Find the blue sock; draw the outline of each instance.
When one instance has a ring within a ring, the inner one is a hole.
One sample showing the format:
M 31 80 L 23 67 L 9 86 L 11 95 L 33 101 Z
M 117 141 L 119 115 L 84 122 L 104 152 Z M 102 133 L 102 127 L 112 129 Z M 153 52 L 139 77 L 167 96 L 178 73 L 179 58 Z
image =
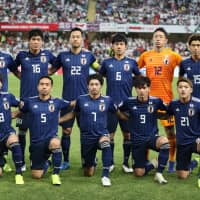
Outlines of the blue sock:
M 51 161 L 50 160 L 46 160 L 44 165 L 43 168 L 43 176 L 47 171 L 48 169 L 51 165 Z
M 123 145 L 124 157 L 123 164 L 127 166 L 129 166 L 128 163 L 129 158 L 131 151 L 131 144 L 132 144 L 130 140 L 124 140 Z
M 70 135 L 67 135 L 63 133 L 61 140 L 62 151 L 63 153 L 64 160 L 65 162 L 69 162 L 69 151 L 71 142 Z
M 148 162 L 146 162 L 145 167 L 145 175 L 149 173 L 148 172 L 152 170 L 153 168 L 154 170 L 154 167 L 152 163 Z
M 61 148 L 56 148 L 58 149 L 53 149 L 52 152 L 52 158 L 53 170 L 53 174 L 59 174 L 60 168 L 62 161 L 62 152 Z
M 24 165 L 25 163 L 25 155 L 26 141 L 26 131 L 20 130 L 19 131 L 18 137 L 19 139 L 19 143 L 21 148 L 22 156 L 22 161 Z
M 196 166 L 197 168 L 198 162 L 196 160 L 191 160 L 190 164 L 189 165 L 189 170 L 192 171 Z
M 16 174 L 21 174 L 22 172 L 21 173 L 22 161 L 22 155 L 20 145 L 18 142 L 17 142 L 10 144 L 10 145 L 12 153 L 12 158 L 14 162 L 16 170 Z
M 111 151 L 111 147 L 106 147 L 102 149 L 102 160 L 103 166 L 102 177 L 104 176 L 109 177 L 109 168 L 111 164 L 111 155 L 112 155 Z
M 164 143 L 166 144 L 162 144 L 160 148 L 158 159 L 158 167 L 157 171 L 161 173 L 162 173 L 164 169 L 167 164 L 167 163 L 169 156 L 169 143 Z
M 114 149 L 115 143 L 114 145 L 114 140 L 112 140 L 110 141 L 111 151 L 111 159 L 112 157 L 111 161 L 111 165 L 115 164 L 114 163 Z

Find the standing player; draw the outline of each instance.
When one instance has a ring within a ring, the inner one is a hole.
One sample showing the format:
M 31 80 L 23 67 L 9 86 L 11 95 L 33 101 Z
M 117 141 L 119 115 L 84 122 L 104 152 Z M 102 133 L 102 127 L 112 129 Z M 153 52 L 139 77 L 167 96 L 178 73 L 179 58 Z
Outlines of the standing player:
M 15 63 L 11 55 L 7 53 L 0 51 L 0 72 L 2 75 L 3 87 L 2 85 L 1 91 L 3 91 L 7 92 L 8 90 L 8 70 L 13 71 L 15 66 Z
M 31 118 L 31 122 L 29 126 L 30 132 L 30 155 L 31 163 L 32 177 L 38 179 L 42 177 L 45 171 L 46 164 L 45 164 L 50 154 L 52 154 L 52 162 L 53 166 L 52 183 L 54 185 L 60 185 L 61 183 L 59 175 L 60 167 L 62 160 L 62 154 L 60 142 L 59 138 L 57 137 L 58 127 L 58 123 L 59 113 L 62 108 L 68 107 L 70 103 L 64 100 L 52 97 L 51 93 L 53 85 L 53 79 L 48 76 L 43 76 L 39 78 L 38 84 L 38 88 L 39 96 L 34 97 L 30 97 L 29 99 L 24 100 L 21 104 L 21 111 L 29 114 Z
M 76 100 L 78 96 L 87 93 L 87 78 L 89 74 L 90 67 L 97 69 L 99 65 L 97 63 L 95 58 L 93 54 L 87 50 L 82 49 L 83 39 L 83 33 L 81 29 L 77 28 L 73 28 L 70 32 L 69 42 L 72 48 L 68 51 L 61 52 L 58 56 L 56 60 L 55 67 L 52 72 L 62 67 L 63 71 L 63 86 L 62 95 L 63 99 L 70 101 Z M 69 121 L 62 124 L 62 138 L 61 142 L 64 160 L 63 165 L 62 163 L 61 169 L 68 169 L 70 166 L 69 159 L 70 141 L 70 137 L 74 121 L 74 118 Z M 71 111 L 71 109 L 62 110 L 61 115 L 63 115 Z
M 168 112 L 169 114 L 173 114 L 175 116 L 176 128 L 176 135 L 177 147 L 176 160 L 177 164 L 176 166 L 177 174 L 179 178 L 186 179 L 189 175 L 190 171 L 199 163 L 195 160 L 191 161 L 192 153 L 196 153 L 200 154 L 200 125 L 199 127 L 200 121 L 200 100 L 197 98 L 191 96 L 192 92 L 192 84 L 189 79 L 182 77 L 177 82 L 177 91 L 179 95 L 179 100 L 172 101 L 169 105 Z M 198 182 L 198 187 L 200 187 L 200 176 Z
M 116 109 L 110 97 L 104 96 L 101 95 L 101 89 L 103 85 L 103 79 L 101 75 L 97 74 L 94 74 L 89 76 L 87 81 L 89 94 L 79 96 L 77 100 L 74 112 L 70 112 L 61 118 L 61 121 L 66 120 L 72 118 L 76 115 L 79 115 L 79 122 L 81 134 L 81 156 L 83 164 L 84 172 L 84 176 L 91 176 L 94 174 L 95 166 L 95 160 L 97 149 L 102 150 L 102 159 L 103 165 L 102 176 L 101 180 L 103 186 L 110 186 L 111 182 L 109 178 L 109 169 L 111 162 L 111 153 L 110 140 L 109 133 L 107 129 L 107 118 L 108 112 L 116 113 Z
M 191 57 L 186 59 L 181 62 L 180 67 L 179 77 L 181 78 L 181 77 L 185 76 L 192 81 L 193 85 L 193 91 L 192 96 L 199 98 L 200 98 L 200 34 L 194 34 L 188 37 L 188 46 L 189 48 L 191 53 Z
M 132 96 L 133 78 L 134 75 L 139 75 L 140 73 L 136 61 L 132 59 L 125 56 L 125 52 L 127 47 L 127 41 L 126 37 L 122 34 L 116 34 L 112 39 L 112 47 L 114 54 L 114 56 L 103 61 L 100 71 L 101 74 L 106 77 L 107 83 L 107 89 L 106 94 L 111 97 L 116 105 L 117 105 L 122 101 L 131 96 Z M 128 122 L 124 121 L 118 120 L 117 116 L 111 113 L 110 113 L 108 117 L 108 130 L 110 134 L 111 138 L 111 142 L 112 156 L 113 157 L 114 151 L 114 136 L 119 122 L 121 129 L 123 133 L 123 139 L 124 137 L 123 145 L 124 155 L 122 169 L 123 167 L 124 172 L 129 173 L 127 172 L 132 172 L 132 168 L 129 168 L 128 162 L 131 149 L 130 134 Z M 113 158 L 111 167 L 109 168 L 111 172 L 114 168 L 114 158 Z
M 134 174 L 139 177 L 144 175 L 148 173 L 152 168 L 157 168 L 157 172 L 155 176 L 154 180 L 162 184 L 167 183 L 167 180 L 163 177 L 162 173 L 167 163 L 169 155 L 169 146 L 168 139 L 163 136 L 159 136 L 157 124 L 157 118 L 158 110 L 165 110 L 166 108 L 160 98 L 154 97 L 149 96 L 150 88 L 151 83 L 149 78 L 140 76 L 136 78 L 134 82 L 135 90 L 136 88 L 137 97 L 131 97 L 126 100 L 121 104 L 119 108 L 122 112 L 127 113 L 130 119 L 130 124 L 131 140 L 133 149 L 132 153 L 134 161 Z M 159 152 L 158 159 L 158 164 L 156 159 L 151 162 L 146 162 L 146 153 L 147 149 L 151 149 Z
M 53 64 L 55 59 L 54 55 L 50 52 L 47 50 L 42 50 L 43 38 L 43 34 L 41 30 L 37 29 L 34 29 L 29 32 L 28 38 L 29 42 L 29 51 L 20 51 L 16 58 L 16 64 L 15 69 L 13 69 L 15 74 L 20 80 L 20 98 L 22 99 L 38 95 L 37 87 L 37 83 L 40 77 L 44 75 L 48 75 L 49 64 Z M 22 150 L 23 160 L 23 165 L 22 169 L 25 171 L 26 169 L 25 160 L 24 158 L 26 142 L 26 133 L 28 126 L 28 115 L 26 114 L 21 116 L 23 117 L 17 119 L 17 125 L 19 128 L 19 139 Z M 18 69 L 19 65 L 21 68 L 21 70 Z
M 157 28 L 153 34 L 153 41 L 154 47 L 152 50 L 144 52 L 140 57 L 138 61 L 138 64 L 140 68 L 146 67 L 146 76 L 150 77 L 151 82 L 151 86 L 150 95 L 153 96 L 160 97 L 165 104 L 169 104 L 173 97 L 172 84 L 174 74 L 174 70 L 176 66 L 180 64 L 181 60 L 181 56 L 176 53 L 170 49 L 165 47 L 167 43 L 167 37 L 168 35 L 164 28 Z M 167 120 L 161 120 L 161 122 L 164 127 L 169 141 L 170 147 L 169 167 L 168 169 L 169 173 L 174 171 L 174 162 L 176 141 L 175 138 L 174 121 L 173 116 Z
M 1 91 L 3 91 L 7 92 L 8 90 L 8 70 L 13 71 L 13 69 L 15 65 L 15 63 L 11 55 L 7 53 L 0 51 L 0 72 L 2 75 L 3 87 L 2 85 Z M 8 149 L 5 149 L 4 154 L 5 162 L 6 162 L 3 169 L 5 172 L 9 172 L 13 170 L 12 169 L 9 164 L 8 164 L 6 160 L 8 151 L 6 150 Z
M 22 162 L 22 157 L 20 145 L 15 131 L 11 126 L 11 106 L 15 106 L 16 108 L 19 104 L 19 101 L 11 94 L 7 92 L 3 92 L 2 90 L 3 86 L 3 81 L 2 74 L 0 74 L 0 176 L 2 175 L 2 171 L 4 167 L 5 163 L 4 160 L 3 155 L 5 148 L 9 148 L 12 152 L 12 157 L 16 168 L 15 183 L 18 184 L 24 184 L 24 182 L 21 170 Z

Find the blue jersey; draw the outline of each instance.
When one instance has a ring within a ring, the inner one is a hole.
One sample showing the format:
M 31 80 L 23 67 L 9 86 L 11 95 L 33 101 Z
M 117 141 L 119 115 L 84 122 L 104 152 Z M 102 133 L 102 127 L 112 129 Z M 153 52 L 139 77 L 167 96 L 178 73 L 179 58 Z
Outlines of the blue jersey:
M 180 66 L 180 70 L 179 74 L 180 76 L 184 76 L 191 80 L 193 84 L 193 91 L 192 96 L 199 98 L 200 98 L 200 60 L 196 62 L 191 58 L 189 58 L 181 62 Z
M 136 144 L 140 144 L 144 142 L 144 141 L 148 141 L 151 137 L 156 135 L 158 134 L 157 117 L 157 111 L 160 110 L 166 110 L 166 108 L 163 102 L 160 98 L 153 97 L 149 97 L 148 101 L 146 102 L 142 102 L 138 101 L 137 97 L 129 97 L 129 98 L 120 104 L 119 109 L 129 115 L 130 123 L 130 128 L 131 138 L 132 142 Z
M 108 134 L 107 125 L 107 118 L 108 112 L 112 112 L 114 113 L 116 112 L 116 108 L 113 103 L 111 97 L 101 96 L 97 99 L 93 99 L 87 94 L 88 95 L 83 95 L 78 97 L 75 109 L 75 111 L 79 116 L 80 117 L 79 122 L 81 133 L 81 142 L 84 143 L 91 143 L 96 142 L 99 138 L 99 137 L 103 135 Z
M 53 64 L 55 62 L 55 58 L 53 54 L 50 51 L 46 50 L 42 50 L 36 55 L 32 54 L 31 52 L 23 51 L 19 52 L 17 56 L 15 61 L 17 66 L 21 66 L 21 72 L 20 91 L 20 96 L 22 99 L 38 95 L 37 86 L 39 78 L 42 76 L 48 75 L 48 70 L 49 64 Z M 14 69 L 17 70 L 17 69 L 18 68 Z
M 69 102 L 61 99 L 55 98 L 51 98 L 45 101 L 42 100 L 38 97 L 32 97 L 34 98 L 29 98 L 24 101 L 24 105 L 21 107 L 21 111 L 24 112 L 28 112 L 30 116 L 31 120 L 30 127 L 29 125 L 30 133 L 30 139 L 31 143 L 35 143 L 38 142 L 43 141 L 52 137 L 56 136 L 58 131 L 58 124 L 59 114 L 61 109 L 69 106 Z
M 133 74 L 135 75 L 139 75 L 140 73 L 135 60 L 127 57 L 125 57 L 121 60 L 117 60 L 117 59 L 113 57 L 114 58 L 109 58 L 103 61 L 100 71 L 101 74 L 106 77 L 107 83 L 107 89 L 106 93 L 107 95 L 112 97 L 114 102 L 114 103 L 118 104 L 122 101 L 123 101 L 129 97 L 132 96 L 133 78 Z
M 168 109 L 168 113 L 175 116 L 176 130 L 176 138 L 177 144 L 182 145 L 184 145 L 192 143 L 199 137 L 200 137 L 200 100 L 194 97 L 192 97 L 190 101 L 187 103 L 183 103 L 179 101 L 181 100 L 175 100 L 170 103 Z
M 1 90 L 3 91 L 7 91 L 8 89 L 8 77 L 7 72 L 8 74 L 8 68 L 10 71 L 14 71 L 12 70 L 14 69 L 16 64 L 15 63 L 12 57 L 10 57 L 12 56 L 8 54 L 0 51 L 0 72 L 2 75 L 3 81 L 3 85 Z
M 69 51 L 61 52 L 58 56 L 54 65 L 58 70 L 61 66 L 63 70 L 63 86 L 62 97 L 67 100 L 72 100 L 76 99 L 80 95 L 86 94 L 87 92 L 87 78 L 89 75 L 90 66 L 94 63 L 96 59 L 95 59 L 94 55 L 90 52 L 85 50 L 80 50 L 82 51 L 78 54 L 74 54 L 73 52 Z
M 15 106 L 15 107 L 19 105 L 19 101 L 15 98 L 15 96 L 10 93 L 4 92 L 0 92 L 0 140 L 1 140 L 8 136 L 11 132 L 15 132 L 15 131 L 11 126 L 11 119 L 12 121 L 11 114 L 11 106 Z

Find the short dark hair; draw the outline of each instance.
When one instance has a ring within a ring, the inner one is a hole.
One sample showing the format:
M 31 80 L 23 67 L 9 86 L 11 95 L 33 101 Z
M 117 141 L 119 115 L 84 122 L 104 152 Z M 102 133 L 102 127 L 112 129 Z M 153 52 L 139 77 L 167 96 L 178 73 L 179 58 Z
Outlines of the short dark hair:
M 102 75 L 98 74 L 92 74 L 88 76 L 87 81 L 87 85 L 89 85 L 90 81 L 96 79 L 94 80 L 98 80 L 102 86 L 104 82 L 103 76 L 102 78 Z
M 119 33 L 115 34 L 112 38 L 112 44 L 114 44 L 116 42 L 124 42 L 127 46 L 127 39 L 125 35 L 121 33 Z
M 40 82 L 40 81 L 45 78 L 49 79 L 51 82 L 52 87 L 53 85 L 53 80 L 50 76 L 46 75 L 47 76 L 41 76 L 38 81 L 38 86 Z
M 137 88 L 143 87 L 143 86 L 147 85 L 149 88 L 151 84 L 151 79 L 150 81 L 149 77 L 143 76 L 137 76 L 133 78 L 134 87 Z
M 193 34 L 189 36 L 188 39 L 188 43 L 189 45 L 193 42 L 191 41 L 200 41 L 200 34 Z
M 33 30 L 29 31 L 28 36 L 29 41 L 32 37 L 38 36 L 41 37 L 42 41 L 44 39 L 43 34 L 43 32 L 39 29 L 31 29 Z
M 185 77 L 180 77 L 182 78 L 179 78 L 177 82 L 177 86 L 178 86 L 180 82 L 185 82 L 189 84 L 191 88 L 193 88 L 193 84 L 192 83 L 189 79 Z
M 83 33 L 82 29 L 81 29 L 77 27 L 73 28 L 72 28 L 70 32 L 70 37 L 71 35 L 71 33 L 75 31 L 77 31 L 81 32 L 81 35 L 83 35 Z
M 157 32 L 159 31 L 163 33 L 164 33 L 165 37 L 168 38 L 168 34 L 166 30 L 164 28 L 160 27 L 156 29 L 155 29 L 153 33 L 153 35 Z

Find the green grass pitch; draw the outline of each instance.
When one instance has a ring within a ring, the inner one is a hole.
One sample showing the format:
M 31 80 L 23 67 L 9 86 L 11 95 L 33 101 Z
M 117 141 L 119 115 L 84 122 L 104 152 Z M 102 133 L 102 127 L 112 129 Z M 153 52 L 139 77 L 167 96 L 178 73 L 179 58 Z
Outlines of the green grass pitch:
M 165 170 L 164 175 L 167 179 L 169 181 L 167 185 L 160 185 L 153 181 L 155 171 L 153 171 L 148 175 L 142 178 L 137 178 L 130 174 L 124 174 L 121 169 L 122 161 L 122 136 L 119 129 L 116 134 L 115 143 L 116 141 L 115 150 L 115 169 L 110 175 L 112 183 L 112 187 L 106 188 L 102 187 L 100 179 L 101 177 L 101 152 L 98 152 L 98 166 L 94 176 L 89 178 L 83 176 L 80 161 L 80 134 L 76 124 L 73 129 L 70 156 L 71 166 L 70 170 L 62 171 L 61 174 L 62 185 L 57 187 L 50 184 L 50 173 L 48 173 L 40 180 L 33 180 L 29 169 L 24 174 L 25 185 L 15 185 L 14 178 L 14 172 L 8 173 L 4 173 L 3 177 L 0 178 L 0 200 L 66 200 L 64 199 L 73 200 L 117 200 L 182 200 L 180 199 L 189 200 L 199 200 L 200 189 L 197 186 L 197 169 L 195 169 L 191 176 L 185 181 L 177 179 L 176 174 L 168 174 Z M 54 87 L 53 92 L 54 96 L 61 97 L 62 81 L 62 76 L 53 75 L 54 83 Z M 9 75 L 9 91 L 13 93 L 18 97 L 19 95 L 19 82 L 13 75 Z M 28 149 L 27 147 L 26 156 L 26 160 L 29 168 L 29 159 Z M 150 156 L 155 158 L 155 154 L 151 152 Z M 161 134 L 163 133 L 163 129 L 161 127 Z M 13 120 L 13 126 L 15 126 L 15 122 Z M 9 152 L 9 160 L 11 156 Z M 12 166 L 14 170 L 13 163 Z

